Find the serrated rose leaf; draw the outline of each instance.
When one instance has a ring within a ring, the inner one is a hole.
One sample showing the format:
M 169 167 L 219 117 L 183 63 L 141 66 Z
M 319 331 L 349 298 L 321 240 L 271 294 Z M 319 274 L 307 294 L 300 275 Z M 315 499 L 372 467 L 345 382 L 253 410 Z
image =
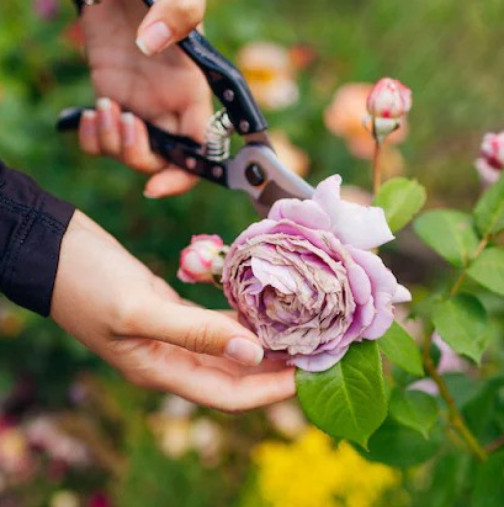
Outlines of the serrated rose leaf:
M 375 198 L 374 205 L 383 208 L 387 221 L 393 233 L 401 229 L 410 222 L 414 215 L 420 211 L 424 204 L 426 199 L 426 193 L 424 187 L 415 180 L 411 180 L 406 178 L 395 178 L 388 181 L 383 185 Z
M 436 400 L 431 396 L 423 392 L 413 390 L 407 391 L 395 389 L 391 395 L 389 411 L 391 417 L 401 424 L 417 431 L 427 439 L 429 432 L 437 418 L 439 410 Z
M 353 345 L 341 361 L 325 372 L 314 373 L 298 370 L 296 380 L 298 396 L 305 414 L 312 423 L 334 438 L 345 438 L 366 447 L 369 438 L 385 419 L 387 411 L 387 406 L 381 360 L 376 341 L 368 341 Z
M 504 295 L 504 248 L 494 247 L 483 251 L 467 270 L 468 275 L 474 280 L 486 288 L 500 295 Z
M 474 228 L 472 217 L 465 213 L 454 210 L 442 209 L 444 210 L 434 210 L 424 213 L 414 221 L 414 229 L 417 235 L 431 248 L 451 264 L 458 267 L 463 267 L 467 265 L 478 245 L 480 240 Z
M 482 304 L 476 297 L 466 294 L 462 294 L 453 297 L 442 303 L 434 310 L 433 321 L 436 329 L 443 340 L 454 349 L 457 353 L 462 354 L 472 359 L 479 364 L 485 345 L 487 335 L 488 319 L 486 311 Z
M 424 372 L 422 362 L 421 355 L 418 347 L 411 336 L 398 324 L 395 321 L 384 336 L 378 340 L 378 345 L 381 351 L 392 363 L 413 375 L 419 376 L 423 376 Z

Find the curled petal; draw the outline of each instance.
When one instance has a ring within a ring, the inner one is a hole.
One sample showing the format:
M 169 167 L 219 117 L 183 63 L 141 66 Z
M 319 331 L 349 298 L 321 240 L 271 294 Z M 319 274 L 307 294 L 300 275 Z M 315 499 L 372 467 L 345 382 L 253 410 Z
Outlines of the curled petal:
M 309 200 L 302 201 L 297 199 L 283 199 L 276 202 L 273 206 L 268 216 L 269 219 L 279 221 L 283 219 L 287 219 L 297 224 L 311 229 L 320 230 L 330 230 L 331 222 L 329 216 L 325 212 L 315 201 Z

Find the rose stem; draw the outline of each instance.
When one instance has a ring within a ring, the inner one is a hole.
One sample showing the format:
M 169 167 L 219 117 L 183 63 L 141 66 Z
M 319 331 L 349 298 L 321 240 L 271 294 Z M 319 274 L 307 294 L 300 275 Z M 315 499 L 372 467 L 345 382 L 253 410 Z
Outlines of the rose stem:
M 380 157 L 381 145 L 379 141 L 375 137 L 375 144 L 373 158 L 373 192 L 375 196 L 377 195 L 381 185 L 381 174 Z
M 452 397 L 443 379 L 436 370 L 436 367 L 430 355 L 430 348 L 432 341 L 432 337 L 430 334 L 425 337 L 423 352 L 423 361 L 428 374 L 438 387 L 441 396 L 445 402 L 448 408 L 449 420 L 452 426 L 458 433 L 466 443 L 469 448 L 481 462 L 485 462 L 488 456 L 486 451 L 480 444 L 467 426 Z
M 465 268 L 460 274 L 458 278 L 452 288 L 450 292 L 451 297 L 455 296 L 459 291 L 465 280 L 467 276 L 467 272 Z M 472 261 L 473 261 L 481 254 L 488 244 L 491 238 L 491 234 L 487 234 L 481 241 L 477 247 L 473 256 Z

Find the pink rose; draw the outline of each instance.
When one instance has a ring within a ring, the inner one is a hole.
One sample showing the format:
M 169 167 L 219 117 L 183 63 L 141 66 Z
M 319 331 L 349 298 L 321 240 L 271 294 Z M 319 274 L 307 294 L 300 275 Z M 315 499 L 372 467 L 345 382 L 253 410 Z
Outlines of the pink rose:
M 368 97 L 367 102 L 367 109 L 370 115 L 376 118 L 389 119 L 395 119 L 405 115 L 411 109 L 412 103 L 412 93 L 410 89 L 397 80 L 389 78 L 383 78 L 375 84 Z
M 270 211 L 268 218 L 251 226 L 236 239 L 225 260 L 222 279 L 225 293 L 231 305 L 238 310 L 242 319 L 258 335 L 266 349 L 286 359 L 288 363 L 310 371 L 323 371 L 338 362 L 345 354 L 352 343 L 365 339 L 374 340 L 381 337 L 393 322 L 393 303 L 409 300 L 409 292 L 398 284 L 394 276 L 371 250 L 393 239 L 381 208 L 364 206 L 344 201 L 340 197 L 341 176 L 333 176 L 320 183 L 311 200 L 285 199 L 277 202 Z
M 502 172 L 504 165 L 504 132 L 498 133 L 500 134 L 489 133 L 484 136 L 480 152 L 480 158 L 477 159 L 475 163 L 477 169 L 484 183 L 489 185 L 495 183 L 499 178 Z
M 45 20 L 49 20 L 54 18 L 58 15 L 59 11 L 59 2 L 56 0 L 34 0 L 34 8 L 39 17 Z
M 214 281 L 214 275 L 220 274 L 222 259 L 221 255 L 225 247 L 221 238 L 216 235 L 198 235 L 192 237 L 190 245 L 181 252 L 180 263 L 179 269 L 177 275 L 180 280 L 186 283 L 208 283 Z

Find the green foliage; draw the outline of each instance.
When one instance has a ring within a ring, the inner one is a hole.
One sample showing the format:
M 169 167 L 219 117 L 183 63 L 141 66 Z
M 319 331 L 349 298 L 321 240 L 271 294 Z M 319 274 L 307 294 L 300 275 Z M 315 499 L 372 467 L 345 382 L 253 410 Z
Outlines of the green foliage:
M 383 184 L 374 200 L 374 205 L 384 208 L 387 221 L 393 233 L 405 227 L 424 205 L 426 200 L 426 192 L 424 187 L 415 180 L 411 180 L 404 178 L 394 178 Z
M 475 487 L 471 501 L 471 507 L 502 507 L 504 495 L 504 449 L 489 458 L 487 462 L 482 465 L 477 472 Z
M 401 424 L 419 432 L 427 439 L 429 434 L 429 431 L 432 427 L 437 419 L 439 410 L 436 400 L 429 395 L 421 391 L 394 389 L 390 398 L 389 415 Z
M 497 233 L 504 229 L 504 176 L 501 176 L 498 182 L 490 187 L 480 199 L 475 208 L 474 213 L 477 227 L 483 236 Z
M 382 353 L 394 364 L 398 366 L 407 372 L 417 376 L 423 376 L 423 368 L 421 355 L 418 347 L 411 336 L 398 323 L 394 322 L 384 335 L 378 341 L 378 345 Z
M 311 422 L 334 438 L 346 438 L 366 447 L 369 438 L 385 418 L 387 409 L 380 356 L 376 342 L 365 341 L 359 344 L 352 345 L 349 351 L 340 362 L 327 371 L 319 373 L 311 373 L 299 370 L 296 375 L 297 392 L 302 407 Z
M 486 344 L 488 320 L 488 317 L 485 309 L 479 300 L 474 296 L 466 294 L 462 294 L 453 297 L 442 303 L 434 310 L 433 321 L 437 331 L 440 335 L 455 351 L 468 357 L 479 363 Z
M 467 271 L 468 275 L 474 280 L 483 286 L 499 295 L 504 296 L 504 248 L 499 247 L 485 249 L 472 264 Z
M 468 214 L 455 210 L 432 210 L 424 213 L 414 221 L 414 229 L 417 235 L 430 247 L 451 264 L 457 267 L 463 267 L 467 265 L 475 251 L 480 241 L 474 228 L 472 217 Z
M 368 452 L 361 451 L 362 455 L 367 459 L 384 463 L 394 467 L 407 468 L 423 463 L 432 458 L 439 451 L 440 435 L 438 431 L 433 432 L 431 437 L 428 441 L 417 431 L 409 428 L 388 417 L 376 432 L 370 437 L 368 445 Z

